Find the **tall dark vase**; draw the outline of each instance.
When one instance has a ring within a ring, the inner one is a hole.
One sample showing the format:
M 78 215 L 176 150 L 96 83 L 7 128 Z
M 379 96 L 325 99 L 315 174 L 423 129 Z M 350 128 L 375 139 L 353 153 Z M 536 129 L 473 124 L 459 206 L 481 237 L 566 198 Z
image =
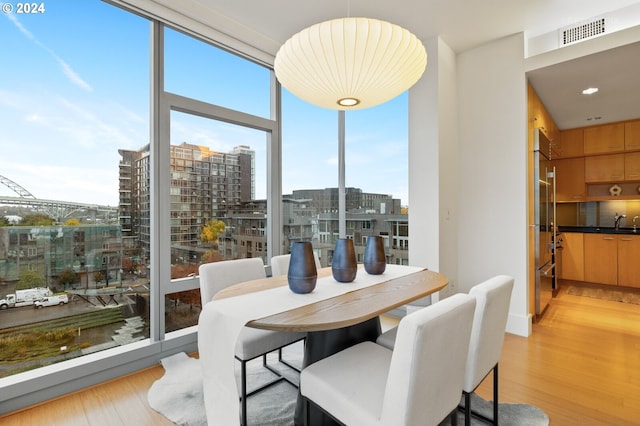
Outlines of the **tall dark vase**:
M 351 282 L 355 279 L 357 271 L 357 264 L 353 240 L 349 239 L 338 239 L 335 245 L 332 262 L 332 273 L 335 280 L 341 282 Z
M 369 236 L 367 239 L 365 248 L 364 261 L 363 261 L 365 270 L 368 274 L 375 275 L 381 274 L 385 271 L 386 265 L 386 259 L 384 250 L 383 239 L 379 236 Z
M 311 242 L 294 242 L 291 247 L 291 254 L 287 277 L 290 289 L 295 293 L 302 294 L 310 293 L 315 289 L 317 278 L 317 271 Z

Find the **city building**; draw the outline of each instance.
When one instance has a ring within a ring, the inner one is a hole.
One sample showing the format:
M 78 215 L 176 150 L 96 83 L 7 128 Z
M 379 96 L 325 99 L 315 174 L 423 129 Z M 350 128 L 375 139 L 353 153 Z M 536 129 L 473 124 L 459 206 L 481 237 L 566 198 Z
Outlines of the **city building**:
M 401 213 L 400 200 L 386 194 L 367 193 L 358 188 L 349 187 L 345 189 L 346 211 L 346 238 L 353 239 L 358 262 L 362 261 L 367 236 L 378 235 L 383 237 L 388 263 L 408 265 L 408 216 Z M 339 237 L 338 188 L 314 189 L 294 190 L 290 196 L 284 196 L 284 238 L 283 242 L 285 253 L 293 241 L 311 241 L 323 266 L 330 265 L 336 239 Z
M 311 241 L 323 267 L 330 265 L 336 239 L 339 238 L 338 199 L 338 188 L 295 190 L 292 194 L 283 196 L 282 202 L 283 220 L 283 233 L 281 253 L 289 253 L 292 242 L 301 241 Z M 346 238 L 353 239 L 359 263 L 361 263 L 367 236 L 378 235 L 383 237 L 387 254 L 387 263 L 408 264 L 408 215 L 400 213 L 400 200 L 394 199 L 389 195 L 366 193 L 358 188 L 346 188 L 348 204 Z M 223 258 L 261 257 L 267 264 L 266 213 L 267 200 L 254 200 L 234 206 L 219 219 L 225 222 L 225 231 L 220 237 L 218 248 Z
M 239 146 L 229 153 L 214 152 L 207 147 L 184 143 L 170 146 L 170 206 L 172 263 L 190 263 L 205 251 L 201 246 L 200 234 L 207 221 L 211 219 L 224 217 L 229 209 L 243 204 L 251 200 L 255 190 L 255 155 L 249 146 Z M 124 249 L 148 262 L 150 251 L 149 145 L 137 151 L 119 150 L 121 158 L 119 170 L 120 190 L 120 221 L 123 231 Z
M 36 272 L 44 278 L 46 286 L 62 291 L 71 288 L 94 288 L 108 286 L 120 281 L 122 272 L 122 237 L 120 224 L 99 224 L 97 225 L 58 225 L 34 227 L 30 226 L 12 226 L 0 227 L 0 277 L 6 286 L 2 290 L 11 290 L 7 287 L 18 281 L 21 271 L 27 270 Z M 78 279 L 76 283 L 60 283 L 58 278 L 67 270 L 76 274 Z

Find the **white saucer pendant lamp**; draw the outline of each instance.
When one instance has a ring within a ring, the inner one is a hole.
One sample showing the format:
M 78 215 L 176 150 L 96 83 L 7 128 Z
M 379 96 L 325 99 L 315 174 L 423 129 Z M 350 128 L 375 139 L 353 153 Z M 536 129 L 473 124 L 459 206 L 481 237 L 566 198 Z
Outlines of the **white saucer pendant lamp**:
M 285 88 L 298 97 L 317 106 L 339 110 L 351 110 L 367 108 L 386 102 L 407 90 L 418 81 L 426 68 L 427 56 L 424 46 L 418 38 L 407 30 L 388 22 L 372 19 L 355 17 L 332 20 L 313 25 L 292 36 L 278 51 L 274 64 L 276 77 Z

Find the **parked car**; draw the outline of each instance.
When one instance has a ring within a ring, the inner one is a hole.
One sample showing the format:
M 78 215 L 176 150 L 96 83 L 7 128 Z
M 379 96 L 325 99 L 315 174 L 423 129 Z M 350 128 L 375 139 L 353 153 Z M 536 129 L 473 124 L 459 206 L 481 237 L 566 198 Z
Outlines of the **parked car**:
M 34 308 L 40 308 L 48 306 L 61 305 L 68 303 L 68 296 L 65 294 L 61 295 L 56 295 L 45 297 L 40 300 L 34 302 Z

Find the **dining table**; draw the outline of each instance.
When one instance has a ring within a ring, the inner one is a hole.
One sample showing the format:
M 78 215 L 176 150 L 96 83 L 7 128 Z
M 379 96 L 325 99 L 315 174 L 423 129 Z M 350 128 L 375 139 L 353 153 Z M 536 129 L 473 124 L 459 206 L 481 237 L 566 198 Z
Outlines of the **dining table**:
M 449 282 L 443 274 L 420 267 L 401 265 L 386 265 L 384 273 L 377 275 L 367 274 L 362 265 L 358 265 L 356 279 L 348 284 L 333 280 L 331 267 L 319 268 L 315 290 L 307 294 L 296 294 L 289 289 L 287 276 L 272 277 L 240 283 L 221 290 L 203 308 L 199 321 L 198 337 L 199 355 L 202 364 L 205 405 L 209 426 L 239 424 L 238 409 L 239 405 L 234 373 L 233 356 L 236 338 L 244 326 L 268 330 L 306 332 L 302 368 L 348 347 L 364 341 L 375 341 L 381 332 L 380 315 L 413 301 L 442 290 Z M 328 416 L 314 408 L 310 414 L 311 426 L 321 426 L 337 424 Z M 299 395 L 294 416 L 294 425 L 302 425 L 304 412 L 302 399 Z

